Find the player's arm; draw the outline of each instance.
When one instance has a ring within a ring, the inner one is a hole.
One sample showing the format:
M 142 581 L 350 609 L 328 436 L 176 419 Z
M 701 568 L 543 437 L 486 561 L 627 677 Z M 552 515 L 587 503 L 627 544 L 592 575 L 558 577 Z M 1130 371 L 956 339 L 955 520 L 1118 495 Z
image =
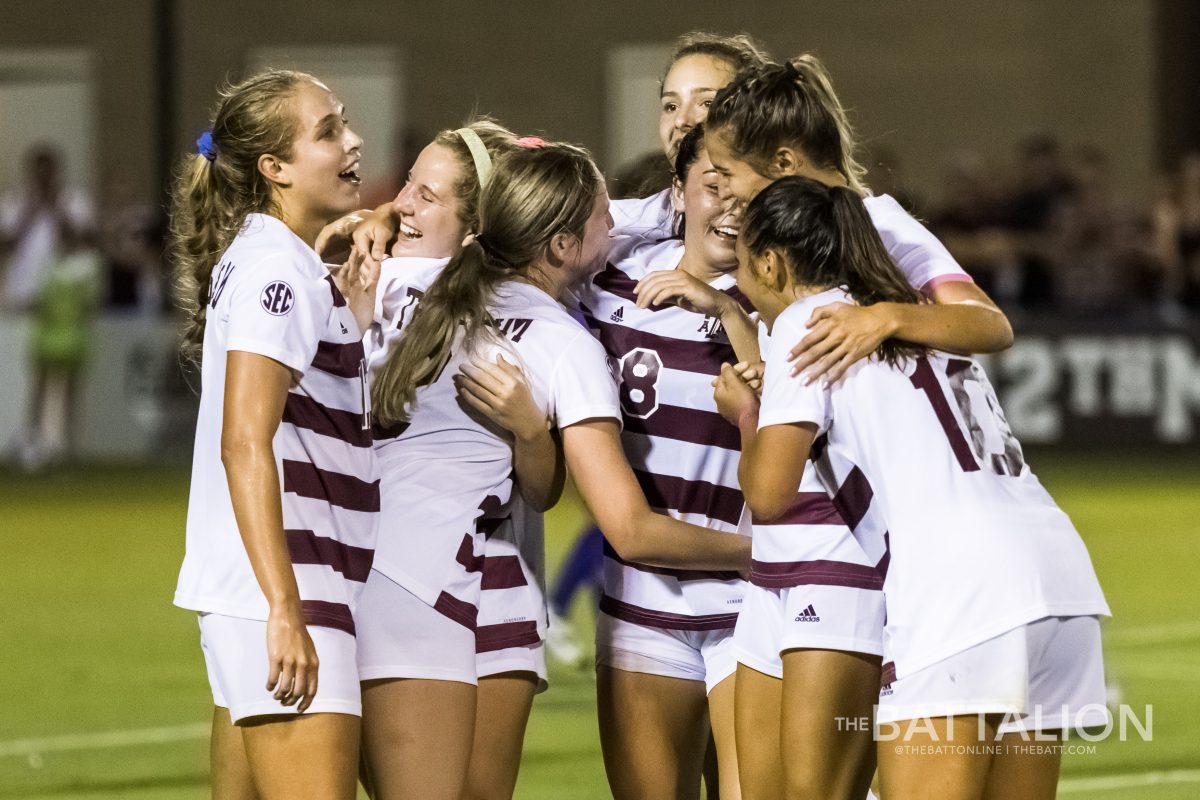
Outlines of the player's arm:
M 754 391 L 734 368 L 726 364 L 716 382 L 714 395 L 720 414 L 739 429 L 741 440 L 741 454 L 738 471 L 739 483 L 747 506 L 758 521 L 769 522 L 779 518 L 794 504 L 817 428 L 813 423 L 772 424 L 758 431 L 760 401 Z
M 474 409 L 512 434 L 514 467 L 518 489 L 528 505 L 538 512 L 546 511 L 557 503 L 564 488 L 566 471 L 561 442 L 557 434 L 549 429 L 547 419 L 535 403 L 522 370 L 497 354 L 495 363 L 464 363 L 454 378 L 461 399 Z
M 643 308 L 666 303 L 673 303 L 687 310 L 718 318 L 736 354 L 738 361 L 752 363 L 761 360 L 756 324 L 737 301 L 729 295 L 714 289 L 681 269 L 656 271 L 641 280 L 635 288 L 638 306 Z
M 705 570 L 746 570 L 750 560 L 750 538 L 735 534 L 721 532 L 681 522 L 651 510 L 621 448 L 617 421 L 609 418 L 595 418 L 570 425 L 562 430 L 563 445 L 568 467 L 581 495 L 608 541 L 623 559 L 653 566 Z
M 264 355 L 234 350 L 229 352 L 227 360 L 221 450 L 235 517 L 252 569 L 270 607 L 267 628 L 269 664 L 267 686 L 284 705 L 297 704 L 301 712 L 310 705 L 317 690 L 318 659 L 305 625 L 300 597 L 284 535 L 281 490 L 272 440 L 281 420 L 292 376 L 290 368 Z
M 936 285 L 930 293 L 933 303 L 915 304 L 883 302 L 868 306 L 833 303 L 816 309 L 808 322 L 809 333 L 790 351 L 793 376 L 806 371 L 810 381 L 823 377 L 831 383 L 839 379 L 851 365 L 874 352 L 885 339 L 895 338 L 955 353 L 993 353 L 1005 350 L 1013 344 L 1013 332 L 1007 317 L 979 287 L 970 281 L 948 281 Z

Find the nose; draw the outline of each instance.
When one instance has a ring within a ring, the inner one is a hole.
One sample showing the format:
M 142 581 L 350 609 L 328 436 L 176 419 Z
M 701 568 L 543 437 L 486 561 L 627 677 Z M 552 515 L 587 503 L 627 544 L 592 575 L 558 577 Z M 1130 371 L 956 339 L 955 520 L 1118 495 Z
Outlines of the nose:
M 413 206 L 411 201 L 413 192 L 411 182 L 407 182 L 392 202 L 392 209 L 394 213 L 411 215 L 414 211 Z
M 684 123 L 680 130 L 689 131 L 698 124 L 704 121 L 707 112 L 701 103 L 694 103 L 683 109 Z
M 347 126 L 346 131 L 347 144 L 349 145 L 348 150 L 350 152 L 358 151 L 361 156 L 361 150 L 364 143 L 363 138 Z

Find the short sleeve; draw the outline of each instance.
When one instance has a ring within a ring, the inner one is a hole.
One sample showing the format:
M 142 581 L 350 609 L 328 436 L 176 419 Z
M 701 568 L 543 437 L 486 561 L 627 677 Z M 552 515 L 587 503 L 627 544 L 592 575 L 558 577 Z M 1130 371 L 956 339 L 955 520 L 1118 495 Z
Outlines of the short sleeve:
M 645 198 L 618 199 L 610 202 L 610 210 L 614 224 L 611 234 L 615 236 L 622 235 L 633 235 L 656 239 L 663 239 L 671 237 L 675 219 L 669 189 Z
M 786 312 L 777 319 L 766 350 L 764 382 L 758 424 L 759 430 L 774 425 L 801 423 L 815 423 L 821 431 L 826 428 L 829 406 L 829 390 L 821 380 L 807 385 L 803 375 L 793 377 L 790 373 L 789 350 L 804 337 L 803 325 L 816 304 L 799 314 Z
M 951 281 L 973 282 L 971 278 L 961 267 L 943 244 L 926 228 L 906 211 L 889 195 L 866 198 L 865 204 L 881 238 L 891 257 L 914 288 L 927 292 L 939 283 Z
M 586 330 L 581 329 L 563 352 L 553 373 L 550 389 L 551 414 L 555 427 L 561 429 L 588 419 L 605 418 L 621 419 L 617 386 L 606 354 L 602 347 Z
M 307 276 L 291 266 L 284 256 L 267 260 L 256 265 L 231 288 L 226 349 L 256 353 L 283 363 L 298 374 L 303 374 L 311 364 L 327 327 L 333 307 L 333 297 L 330 283 L 322 278 Z

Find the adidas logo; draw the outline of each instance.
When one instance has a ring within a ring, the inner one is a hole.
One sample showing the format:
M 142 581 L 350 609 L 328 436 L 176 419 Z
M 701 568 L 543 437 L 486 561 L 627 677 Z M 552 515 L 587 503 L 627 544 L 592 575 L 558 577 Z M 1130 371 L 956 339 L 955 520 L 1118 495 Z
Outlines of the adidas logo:
M 616 322 L 623 322 L 623 306 L 614 311 L 610 316 L 611 321 Z
M 795 617 L 795 622 L 819 622 L 821 618 L 816 613 L 814 608 L 811 604 Z
M 339 322 L 341 329 L 342 334 L 348 334 L 349 332 L 348 328 L 344 325 L 344 323 Z

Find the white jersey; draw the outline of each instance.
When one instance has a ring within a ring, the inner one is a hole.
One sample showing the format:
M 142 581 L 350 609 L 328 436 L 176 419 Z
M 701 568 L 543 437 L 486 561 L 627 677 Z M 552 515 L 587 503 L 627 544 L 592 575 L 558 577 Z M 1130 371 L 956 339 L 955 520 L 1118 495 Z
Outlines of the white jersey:
M 659 240 L 671 237 L 678 217 L 673 207 L 670 189 L 666 189 L 648 197 L 614 200 L 610 202 L 610 210 L 614 224 L 611 232 L 613 236 L 624 235 L 632 235 Z
M 889 195 L 865 196 L 863 202 L 890 256 L 914 287 L 927 293 L 941 282 L 973 281 L 938 239 Z M 612 201 L 610 208 L 614 221 L 613 235 L 632 234 L 651 239 L 665 239 L 672 236 L 676 215 L 671 206 L 670 189 L 642 199 Z
M 387 430 L 376 429 L 376 447 L 382 467 L 383 528 L 374 567 L 442 612 L 479 631 L 479 597 L 452 597 L 444 591 L 457 571 L 480 572 L 487 588 L 516 580 L 511 563 L 489 569 L 485 561 L 486 542 L 512 515 L 513 475 L 512 446 L 502 434 L 459 402 L 452 378 L 468 355 L 456 346 L 448 363 L 432 383 L 418 389 L 410 421 Z M 488 309 L 496 324 L 498 340 L 480 342 L 475 358 L 492 361 L 498 352 L 524 370 L 535 400 L 559 429 L 590 418 L 619 418 L 616 391 L 603 351 L 559 303 L 537 288 L 518 282 L 501 283 Z M 373 370 L 384 360 L 389 343 L 401 334 L 425 289 L 448 260 L 390 259 L 381 278 L 379 316 L 386 321 L 371 359 Z M 485 631 L 485 637 L 508 647 L 508 633 L 527 635 L 527 627 Z
M 760 427 L 809 421 L 819 427 L 813 453 L 817 472 L 827 492 L 848 510 L 861 540 L 887 543 L 885 653 L 898 679 L 1018 626 L 1048 616 L 1105 615 L 1109 612 L 1085 547 L 1066 515 L 1058 508 L 1025 463 L 984 372 L 974 360 L 934 351 L 894 369 L 872 358 L 858 363 L 833 387 L 789 378 L 779 362 L 768 363 Z M 834 289 L 796 302 L 778 317 L 772 334 L 785 342 L 802 336 L 812 310 L 825 303 L 850 300 L 843 291 Z M 788 393 L 786 403 L 775 400 L 779 391 Z
M 273 443 L 282 491 L 283 526 L 307 623 L 354 633 L 352 611 L 371 567 L 380 504 L 379 483 L 366 405 L 364 353 L 356 320 L 317 255 L 278 218 L 252 213 L 213 271 L 203 346 L 202 388 L 188 510 L 186 551 L 174 602 L 184 608 L 258 620 L 267 620 L 268 604 L 254 576 L 235 518 L 220 450 L 228 351 L 254 352 L 285 364 L 295 375 Z
M 633 290 L 639 280 L 654 271 L 675 269 L 683 254 L 683 244 L 677 240 L 658 242 L 628 236 L 615 243 L 605 270 L 596 276 L 581 297 L 584 316 L 611 358 L 619 362 L 624 451 L 651 507 L 674 518 L 719 531 L 736 532 L 743 503 L 737 480 L 740 439 L 738 431 L 716 412 L 711 383 L 723 363 L 737 361 L 720 320 L 670 305 L 638 309 Z M 692 630 L 718 630 L 734 626 L 745 586 L 736 573 L 664 569 L 625 561 L 606 543 L 602 610 L 620 619 L 648 626 Z M 712 287 L 743 300 L 731 273 L 713 280 Z

